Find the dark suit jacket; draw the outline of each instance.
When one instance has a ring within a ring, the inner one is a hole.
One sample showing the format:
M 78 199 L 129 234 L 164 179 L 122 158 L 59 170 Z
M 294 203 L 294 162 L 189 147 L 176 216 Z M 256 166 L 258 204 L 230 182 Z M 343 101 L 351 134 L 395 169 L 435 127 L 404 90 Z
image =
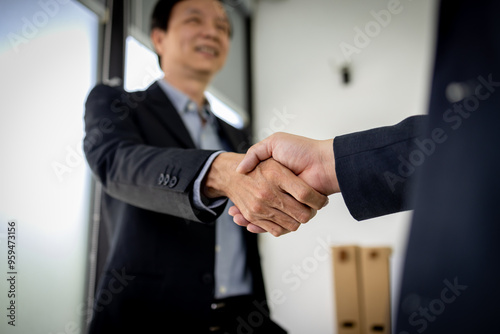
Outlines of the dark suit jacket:
M 96 86 L 88 95 L 85 118 L 86 133 L 84 148 L 88 164 L 105 191 L 102 195 L 101 223 L 111 223 L 114 229 L 108 257 L 98 287 L 90 333 L 129 333 L 164 332 L 201 332 L 208 328 L 207 321 L 214 290 L 215 215 L 195 209 L 190 201 L 193 183 L 207 159 L 213 152 L 196 149 L 178 113 L 156 82 L 145 91 L 127 93 L 121 89 L 102 85 Z M 257 245 L 257 237 L 243 229 L 247 250 L 247 261 L 253 275 L 255 299 L 262 304 L 266 300 Z M 250 143 L 246 132 L 236 129 L 219 119 L 220 135 L 236 150 L 244 152 Z
M 414 212 L 397 310 L 397 327 L 393 333 L 489 333 L 498 331 L 497 318 L 500 296 L 500 265 L 497 257 L 500 253 L 500 216 L 498 208 L 500 201 L 500 25 L 498 21 L 500 2 L 496 0 L 444 0 L 441 4 L 436 58 L 428 116 L 410 118 L 393 127 L 381 128 L 335 138 L 336 169 L 342 193 L 353 216 L 360 220 L 412 208 Z

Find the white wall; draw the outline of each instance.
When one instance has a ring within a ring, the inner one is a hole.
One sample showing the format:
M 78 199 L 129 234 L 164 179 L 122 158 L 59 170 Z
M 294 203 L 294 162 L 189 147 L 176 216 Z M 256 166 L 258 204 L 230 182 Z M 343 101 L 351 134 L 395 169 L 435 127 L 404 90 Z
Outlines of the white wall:
M 259 0 L 255 8 L 254 42 L 255 126 L 254 131 L 258 140 L 276 131 L 283 131 L 323 140 L 347 133 L 396 123 L 408 116 L 426 112 L 434 46 L 435 22 L 437 11 L 436 0 L 386 0 L 354 1 L 348 0 Z M 319 212 L 312 222 L 301 227 L 298 232 L 277 238 L 262 234 L 261 247 L 265 278 L 274 318 L 292 334 L 313 333 L 335 333 L 335 310 L 333 288 L 333 272 L 330 255 L 326 253 L 331 245 L 349 244 L 389 246 L 393 248 L 393 290 L 397 289 L 397 278 L 400 272 L 399 262 L 404 251 L 411 212 L 400 213 L 357 223 L 347 211 L 341 195 L 330 196 L 330 205 Z M 348 44 L 359 49 L 351 58 L 352 82 L 346 86 L 341 82 L 340 67 L 347 61 L 340 47 Z M 389 8 L 393 11 L 390 18 L 384 17 L 383 25 L 376 20 L 371 11 L 378 13 Z M 357 28 L 363 31 L 368 28 L 369 43 L 360 37 Z

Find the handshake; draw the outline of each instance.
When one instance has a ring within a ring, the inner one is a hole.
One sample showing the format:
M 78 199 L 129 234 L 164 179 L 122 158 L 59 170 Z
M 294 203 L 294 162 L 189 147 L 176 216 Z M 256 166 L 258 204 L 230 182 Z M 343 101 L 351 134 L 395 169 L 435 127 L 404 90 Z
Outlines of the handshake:
M 248 231 L 256 233 L 269 232 L 276 237 L 294 231 L 314 217 L 318 211 L 329 203 L 327 196 L 340 191 L 335 171 L 335 162 L 333 148 L 333 140 L 316 140 L 284 133 L 276 133 L 251 147 L 246 155 L 234 153 L 222 153 L 214 161 L 205 179 L 203 192 L 208 198 L 227 197 L 235 204 L 228 210 L 236 224 L 246 227 Z

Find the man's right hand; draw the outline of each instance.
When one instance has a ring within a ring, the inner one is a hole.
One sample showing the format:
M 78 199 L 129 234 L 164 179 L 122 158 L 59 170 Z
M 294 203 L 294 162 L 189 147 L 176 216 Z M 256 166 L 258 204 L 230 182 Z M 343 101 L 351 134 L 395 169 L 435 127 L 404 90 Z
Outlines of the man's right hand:
M 291 170 L 294 173 L 319 192 L 327 196 L 340 191 L 335 171 L 335 161 L 333 149 L 333 139 L 325 140 L 316 140 L 286 133 L 275 133 L 262 141 L 252 146 L 248 151 L 243 160 L 238 166 L 237 171 L 241 173 L 247 173 L 251 171 L 262 161 L 272 158 Z
M 233 153 L 221 153 L 214 161 L 205 179 L 203 192 L 208 198 L 227 197 L 239 208 L 242 215 L 263 230 L 249 228 L 253 232 L 269 232 L 276 236 L 297 230 L 300 225 L 307 222 L 316 215 L 317 210 L 321 209 L 328 201 L 327 197 L 319 193 L 284 166 L 272 159 L 266 161 L 260 164 L 250 172 L 245 174 L 236 172 L 236 168 L 245 155 Z
M 245 157 L 236 170 L 241 173 L 249 173 L 263 161 L 272 158 L 291 170 L 296 175 L 319 192 L 327 196 L 334 193 L 340 192 L 335 170 L 335 161 L 333 149 L 333 139 L 321 141 L 285 133 L 275 133 L 264 140 L 252 146 L 248 151 Z M 235 202 L 235 206 L 231 207 L 229 212 L 233 217 L 234 222 L 241 226 L 245 226 L 250 231 L 256 233 L 262 233 L 269 230 L 258 221 L 254 221 L 243 212 L 240 209 Z

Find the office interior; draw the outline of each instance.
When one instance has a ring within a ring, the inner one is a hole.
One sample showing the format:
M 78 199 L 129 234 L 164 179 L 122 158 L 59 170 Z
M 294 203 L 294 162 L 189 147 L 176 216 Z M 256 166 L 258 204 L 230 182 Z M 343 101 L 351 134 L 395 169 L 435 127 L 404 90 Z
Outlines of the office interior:
M 102 236 L 111 233 L 99 224 L 97 188 L 82 152 L 84 102 L 91 88 L 99 81 L 123 84 L 126 90 L 143 89 L 162 76 L 148 34 L 149 16 L 156 0 L 34 0 L 12 1 L 0 0 L 0 83 L 2 94 L 0 101 L 0 149 L 2 160 L 0 179 L 0 269 L 4 278 L 8 272 L 8 222 L 16 222 L 17 317 L 15 329 L 5 321 L 0 322 L 0 333 L 84 333 L 91 314 L 89 306 L 100 261 L 97 250 L 106 248 Z M 326 139 L 348 133 L 396 123 L 411 115 L 423 114 L 427 111 L 436 29 L 437 0 L 226 0 L 225 5 L 234 29 L 228 62 L 209 88 L 210 97 L 217 106 L 214 111 L 236 126 L 251 125 L 255 143 L 275 132 L 287 132 L 316 139 Z M 396 299 L 411 212 L 404 212 L 359 222 L 350 215 L 340 194 L 333 194 L 328 206 L 318 212 L 316 217 L 296 232 L 277 238 L 269 234 L 260 235 L 260 250 L 267 292 L 273 317 L 291 333 L 338 333 L 332 246 L 390 247 L 390 299 Z M 0 280 L 0 295 L 4 296 L 9 288 L 7 279 Z M 6 298 L 0 298 L 1 311 L 8 307 Z

